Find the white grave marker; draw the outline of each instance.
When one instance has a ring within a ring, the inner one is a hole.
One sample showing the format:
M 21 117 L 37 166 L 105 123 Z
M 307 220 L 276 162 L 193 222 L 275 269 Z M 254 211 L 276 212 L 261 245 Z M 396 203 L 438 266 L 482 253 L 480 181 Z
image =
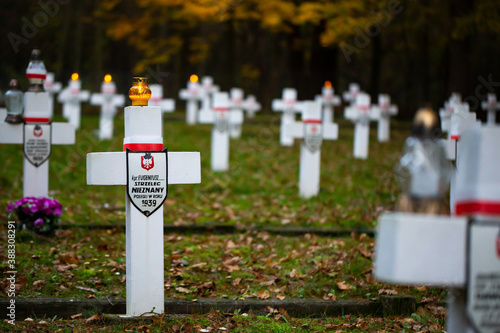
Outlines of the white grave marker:
M 217 92 L 219 91 L 219 87 L 213 84 L 213 78 L 210 76 L 206 76 L 202 78 L 201 92 L 202 94 L 202 102 L 201 111 L 210 111 L 211 109 L 211 105 L 212 95 Z
M 107 74 L 104 78 L 104 80 L 101 85 L 101 93 L 94 93 L 91 95 L 90 102 L 91 105 L 101 105 L 101 110 L 99 122 L 99 127 L 98 138 L 101 140 L 108 140 L 113 137 L 114 123 L 114 117 L 116 114 L 118 107 L 123 107 L 125 103 L 125 95 L 116 94 L 116 86 L 112 79 L 111 75 Z
M 174 112 L 175 110 L 175 100 L 171 99 L 163 99 L 163 86 L 159 84 L 152 84 L 151 86 L 150 84 L 151 94 L 151 98 L 149 102 L 149 106 L 160 106 L 161 109 L 163 113 L 167 113 Z
M 213 110 L 209 111 L 200 111 L 199 116 L 200 123 L 209 123 L 213 124 L 211 144 L 211 169 L 214 171 L 227 171 L 229 167 L 229 132 L 231 123 L 243 123 L 243 114 L 241 110 L 237 111 L 230 111 L 229 107 L 230 103 L 228 93 L 224 92 L 218 92 L 214 94 L 214 101 Z
M 230 106 L 231 112 L 238 112 L 238 113 L 242 112 L 243 106 L 243 90 L 239 88 L 232 88 L 230 91 Z M 230 138 L 240 138 L 242 130 L 242 123 L 236 122 L 234 123 L 230 123 Z
M 318 195 L 320 184 L 321 145 L 323 140 L 336 140 L 338 137 L 338 125 L 334 123 L 322 123 L 322 113 L 321 102 L 317 101 L 304 101 L 302 104 L 303 109 L 301 122 L 295 122 L 289 125 L 289 133 L 295 138 L 302 138 L 300 161 L 299 180 L 299 195 L 305 198 L 309 198 Z
M 24 124 L 18 124 L 0 123 L 0 143 L 7 144 L 23 144 L 24 155 L 23 160 L 23 196 L 47 197 L 49 190 L 49 170 L 48 166 L 52 144 L 75 144 L 75 129 L 71 124 L 63 123 L 51 123 L 52 111 L 50 107 L 50 96 L 48 92 L 43 91 L 43 81 L 47 75 L 39 50 L 33 50 L 30 63 L 26 71 L 26 76 L 30 82 L 30 90 L 24 94 Z
M 482 108 L 487 111 L 487 123 L 490 125 L 495 125 L 496 123 L 496 114 L 500 108 L 500 104 L 497 100 L 497 96 L 493 93 L 489 93 L 487 96 L 487 101 L 482 102 Z
M 77 73 L 72 74 L 72 75 L 67 88 L 63 89 L 58 96 L 58 101 L 63 104 L 63 115 L 76 129 L 80 129 L 81 111 L 81 103 L 89 100 L 90 94 L 88 90 L 81 90 L 81 82 Z
M 50 109 L 54 111 L 54 96 L 55 94 L 60 92 L 62 88 L 62 84 L 59 82 L 55 82 L 54 80 L 55 76 L 54 73 L 49 72 L 46 76 L 46 80 L 44 82 L 44 89 L 49 93 L 50 99 Z
M 456 106 L 461 104 L 461 95 L 458 93 L 452 93 L 448 101 L 445 102 L 444 107 L 439 110 L 439 113 L 441 121 L 441 126 L 442 132 L 449 133 L 450 129 L 451 121 L 451 116 L 455 110 Z
M 351 108 L 355 104 L 357 95 L 360 93 L 360 88 L 359 84 L 355 83 L 350 83 L 348 87 L 348 91 L 344 92 L 343 95 L 343 99 L 350 104 Z
M 290 127 L 295 121 L 295 114 L 301 112 L 301 103 L 297 102 L 297 91 L 292 88 L 284 88 L 281 100 L 276 99 L 272 101 L 272 107 L 273 111 L 278 112 L 282 112 L 280 131 L 280 144 L 283 146 L 293 146 L 294 139 L 292 135 L 288 131 Z
M 180 184 L 196 184 L 201 182 L 200 156 L 198 152 L 167 152 L 163 149 L 162 126 L 162 112 L 159 106 L 147 106 L 148 99 L 147 78 L 134 78 L 134 85 L 129 93 L 133 105 L 125 108 L 125 135 L 123 152 L 91 153 L 87 155 L 87 185 L 127 185 L 126 212 L 126 316 L 139 316 L 144 314 L 164 312 L 164 255 L 163 232 L 163 201 L 166 197 L 167 185 Z
M 385 94 L 379 94 L 378 99 L 378 110 L 379 114 L 378 123 L 378 142 L 388 142 L 390 135 L 390 117 L 397 115 L 398 111 L 398 106 L 390 104 L 391 100 L 389 95 Z
M 356 96 L 356 101 L 354 106 L 346 107 L 344 111 L 344 115 L 346 119 L 349 119 L 355 123 L 354 136 L 354 157 L 360 159 L 366 159 L 368 155 L 369 140 L 370 120 L 375 120 L 379 118 L 378 108 L 372 107 L 370 105 L 371 98 L 367 93 L 358 93 Z
M 315 100 L 319 100 L 322 104 L 323 109 L 322 114 L 322 119 L 323 123 L 334 123 L 334 107 L 340 106 L 341 102 L 340 97 L 334 94 L 334 90 L 330 81 L 326 81 L 322 89 L 322 94 L 318 96 L 317 95 Z
M 187 85 L 187 89 L 183 89 L 179 91 L 179 95 L 180 99 L 186 100 L 186 121 L 188 125 L 196 124 L 197 119 L 198 115 L 198 100 L 200 100 L 202 95 L 200 84 L 198 82 L 198 76 L 194 75 L 191 75 L 190 80 Z
M 261 105 L 257 101 L 255 96 L 253 95 L 248 95 L 244 102 L 243 103 L 243 108 L 246 112 L 248 118 L 253 118 L 255 117 L 255 113 L 261 110 Z
M 416 285 L 427 285 L 450 288 L 448 300 L 447 333 L 467 333 L 472 332 L 491 333 L 500 331 L 500 309 L 499 305 L 500 293 L 500 220 L 500 173 L 498 167 L 500 163 L 500 152 L 497 148 L 500 137 L 500 129 L 496 126 L 474 126 L 463 133 L 457 156 L 460 171 L 457 175 L 456 192 L 456 217 L 403 213 L 395 213 L 385 214 L 380 217 L 376 242 L 374 273 L 378 279 L 392 283 Z

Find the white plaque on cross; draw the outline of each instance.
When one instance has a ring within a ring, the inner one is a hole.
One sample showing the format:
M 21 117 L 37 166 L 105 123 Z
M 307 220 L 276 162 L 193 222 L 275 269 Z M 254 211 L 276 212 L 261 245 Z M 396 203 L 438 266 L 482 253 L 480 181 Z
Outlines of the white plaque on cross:
M 166 192 L 165 185 L 186 184 L 197 184 L 201 182 L 200 157 L 199 152 L 163 152 L 162 123 L 162 112 L 159 106 L 149 106 L 135 106 L 125 107 L 125 127 L 124 150 L 128 149 L 134 152 L 91 153 L 87 155 L 87 185 L 127 185 L 126 208 L 126 316 L 138 316 L 147 314 L 164 312 L 164 255 L 163 232 L 163 207 L 158 201 L 164 199 Z M 139 78 L 139 84 L 147 84 L 146 80 Z M 138 196 L 130 200 L 130 194 Z M 167 155 L 163 163 L 162 154 Z

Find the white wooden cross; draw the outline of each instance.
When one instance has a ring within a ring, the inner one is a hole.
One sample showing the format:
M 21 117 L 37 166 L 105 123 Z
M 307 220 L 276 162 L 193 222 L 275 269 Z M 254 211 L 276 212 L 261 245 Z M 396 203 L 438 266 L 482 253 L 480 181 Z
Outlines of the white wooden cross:
M 229 94 L 226 92 L 216 92 L 214 95 L 213 109 L 209 111 L 200 110 L 199 119 L 200 123 L 209 123 L 214 125 L 212 130 L 211 145 L 211 167 L 212 171 L 227 171 L 229 167 L 229 131 L 231 123 L 243 123 L 243 113 L 241 110 L 237 111 L 230 111 L 229 105 L 230 107 Z
M 243 106 L 243 96 L 244 94 L 242 89 L 238 88 L 231 88 L 230 91 L 230 108 L 231 112 L 242 112 Z M 230 138 L 240 138 L 242 130 L 242 123 L 237 122 L 230 124 Z
M 354 136 L 354 157 L 360 159 L 366 159 L 368 155 L 369 139 L 370 120 L 375 120 L 379 118 L 379 108 L 371 107 L 370 103 L 371 99 L 369 95 L 365 93 L 357 93 L 355 104 L 356 105 L 344 108 L 344 115 L 346 119 L 349 119 L 355 123 Z
M 143 206 L 138 209 L 127 194 L 126 202 L 126 316 L 138 316 L 149 313 L 164 313 L 164 274 L 163 207 L 161 204 L 151 215 L 147 216 L 141 211 L 155 200 L 147 198 L 141 202 Z M 133 105 L 125 108 L 125 127 L 124 150 L 128 148 L 132 151 L 151 152 L 159 152 L 163 149 L 162 126 L 162 112 L 159 106 L 147 106 L 147 101 L 145 106 Z M 87 155 L 87 185 L 126 185 L 129 189 L 134 181 L 128 179 L 128 152 L 91 153 Z M 182 184 L 197 184 L 201 182 L 200 161 L 200 152 L 168 152 L 167 156 L 167 179 L 169 185 Z M 144 160 L 141 164 L 144 173 L 156 174 L 154 159 L 150 164 L 144 163 L 149 156 L 145 152 Z M 149 183 L 155 176 L 146 176 L 142 180 Z M 156 186 L 147 183 L 138 184 L 145 187 Z M 138 193 L 148 193 L 145 189 Z M 147 194 L 146 197 L 153 197 Z
M 44 82 L 44 87 L 45 91 L 49 93 L 50 99 L 50 109 L 54 111 L 53 105 L 54 107 L 54 96 L 55 94 L 60 92 L 62 88 L 62 84 L 59 82 L 54 82 L 55 75 L 51 72 L 50 72 L 46 74 L 46 79 Z
M 294 138 L 288 132 L 289 126 L 295 122 L 295 114 L 301 112 L 301 103 L 297 101 L 297 91 L 292 88 L 284 88 L 283 91 L 281 100 L 276 99 L 272 101 L 272 107 L 273 111 L 278 112 L 282 112 L 280 130 L 280 144 L 283 146 L 293 146 Z
M 159 84 L 152 84 L 151 86 L 150 84 L 151 94 L 151 98 L 149 102 L 150 107 L 151 106 L 160 106 L 161 109 L 163 113 L 167 113 L 174 112 L 175 110 L 175 100 L 173 99 L 163 99 L 163 86 Z
M 89 100 L 90 94 L 88 90 L 81 90 L 81 82 L 77 73 L 74 73 L 66 88 L 62 90 L 58 97 L 58 101 L 63 104 L 63 115 L 76 129 L 80 129 L 81 109 L 81 103 Z
M 378 121 L 378 142 L 388 142 L 390 135 L 390 117 L 398 114 L 398 109 L 397 105 L 391 105 L 390 95 L 386 94 L 379 94 L 378 97 L 378 106 L 377 104 L 379 116 Z
M 198 115 L 198 102 L 201 98 L 202 94 L 200 85 L 198 82 L 198 77 L 195 75 L 191 75 L 190 79 L 187 84 L 187 89 L 181 89 L 179 92 L 179 98 L 186 101 L 186 122 L 188 125 L 192 125 L 196 124 L 197 119 Z
M 51 123 L 52 111 L 50 104 L 50 96 L 48 92 L 31 92 L 29 91 L 24 94 L 24 116 L 25 124 L 9 124 L 2 121 L 0 124 L 0 143 L 7 144 L 23 144 L 24 153 L 23 156 L 23 196 L 48 197 L 49 189 L 49 161 L 51 145 L 75 144 L 75 129 L 71 124 L 65 123 Z M 46 73 L 45 69 L 38 71 L 32 71 L 29 66 L 25 76 L 31 81 L 36 80 L 42 86 Z
M 360 87 L 359 84 L 355 83 L 350 83 L 348 87 L 348 91 L 344 92 L 343 95 L 343 99 L 350 104 L 351 107 L 354 106 L 356 100 L 356 96 L 358 95 L 360 91 Z
M 261 105 L 257 101 L 255 96 L 253 95 L 248 95 L 244 102 L 243 103 L 243 108 L 246 112 L 248 118 L 253 118 L 255 117 L 255 113 L 261 110 Z
M 498 103 L 497 99 L 496 94 L 492 93 L 488 93 L 487 97 L 487 101 L 482 102 L 482 108 L 487 111 L 487 123 L 490 125 L 495 125 L 496 123 L 496 113 L 500 108 L 500 103 Z
M 321 101 L 323 109 L 322 114 L 322 119 L 323 123 L 334 123 L 334 107 L 341 105 L 341 100 L 339 96 L 334 94 L 334 90 L 331 83 L 328 81 L 326 81 L 322 89 L 322 94 L 317 96 L 316 96 L 315 100 Z
M 202 97 L 202 102 L 201 111 L 207 111 L 211 110 L 211 104 L 212 96 L 214 93 L 219 91 L 219 87 L 213 84 L 213 78 L 210 76 L 204 76 L 202 79 L 201 89 Z
M 500 163 L 500 150 L 496 147 L 500 141 L 500 129 L 496 126 L 476 126 L 463 133 L 457 157 L 460 170 L 457 176 L 456 193 L 456 217 L 403 213 L 391 213 L 382 215 L 379 219 L 375 253 L 374 274 L 378 279 L 386 282 L 407 285 L 423 285 L 449 288 L 446 326 L 446 331 L 451 333 L 496 332 L 500 330 L 499 284 L 500 274 L 500 173 L 497 167 Z
M 112 79 L 111 75 L 107 74 L 105 77 L 101 85 L 101 93 L 94 93 L 91 95 L 90 102 L 91 105 L 101 105 L 101 111 L 99 121 L 99 125 L 98 138 L 101 140 L 107 140 L 112 139 L 114 127 L 114 117 L 119 107 L 123 107 L 125 103 L 125 96 L 120 94 L 116 94 L 116 86 Z
M 334 123 L 326 123 L 322 122 L 322 111 L 321 102 L 317 101 L 304 101 L 302 104 L 302 121 L 289 124 L 289 133 L 295 138 L 302 138 L 300 158 L 299 183 L 299 196 L 306 198 L 317 196 L 320 186 L 320 173 L 321 151 L 321 145 L 323 140 L 336 140 L 338 137 L 338 125 Z
M 445 102 L 444 107 L 439 110 L 439 113 L 441 121 L 441 126 L 442 132 L 444 132 L 449 133 L 450 129 L 451 120 L 451 116 L 453 113 L 457 105 L 459 105 L 462 103 L 461 99 L 461 95 L 458 93 L 452 93 L 448 101 Z

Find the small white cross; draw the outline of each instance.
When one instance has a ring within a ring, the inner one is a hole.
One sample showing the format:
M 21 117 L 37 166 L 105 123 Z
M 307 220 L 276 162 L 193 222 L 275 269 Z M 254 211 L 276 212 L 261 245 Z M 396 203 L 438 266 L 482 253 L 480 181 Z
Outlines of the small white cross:
M 187 89 L 181 89 L 179 92 L 179 98 L 186 101 L 186 121 L 188 125 L 196 124 L 197 119 L 198 115 L 198 101 L 202 99 L 201 87 L 197 80 L 197 76 L 192 77 L 187 84 Z
M 299 174 L 299 196 L 306 198 L 317 196 L 320 186 L 320 174 L 321 146 L 323 140 L 336 140 L 338 137 L 338 125 L 334 123 L 322 123 L 322 112 L 321 103 L 318 101 L 304 101 L 302 104 L 302 121 L 289 124 L 288 131 L 293 138 L 302 138 Z
M 229 94 L 226 92 L 216 92 L 214 95 L 214 102 L 212 110 L 208 111 L 201 110 L 199 113 L 199 123 L 214 124 L 212 131 L 211 142 L 211 169 L 214 171 L 227 171 L 229 167 L 229 132 L 231 123 L 243 123 L 243 112 L 240 110 L 234 111 L 230 111 L 230 105 Z
M 283 146 L 293 146 L 293 137 L 288 132 L 289 125 L 295 123 L 295 114 L 301 112 L 301 106 L 300 102 L 297 102 L 297 91 L 293 88 L 283 88 L 282 100 L 276 99 L 272 101 L 272 107 L 273 111 L 278 112 L 282 112 L 280 130 L 280 144 Z
M 204 76 L 202 79 L 201 88 L 202 102 L 201 111 L 207 111 L 211 110 L 211 105 L 212 95 L 220 90 L 218 86 L 213 84 L 213 78 L 210 76 Z
M 247 112 L 247 116 L 250 118 L 254 118 L 255 117 L 255 113 L 261 110 L 261 105 L 257 101 L 255 96 L 253 95 L 248 95 L 244 102 L 243 103 L 243 109 Z
M 230 91 L 230 106 L 231 112 L 242 112 L 244 100 L 243 102 L 243 96 L 244 94 L 242 89 L 238 88 L 231 88 Z M 230 138 L 240 138 L 242 130 L 242 123 L 235 122 L 230 124 Z
M 90 102 L 91 105 L 100 105 L 101 109 L 99 123 L 99 129 L 98 136 L 100 140 L 108 140 L 113 137 L 114 123 L 114 117 L 116 114 L 118 107 L 123 107 L 125 103 L 125 96 L 120 94 L 116 94 L 116 87 L 115 83 L 111 81 L 112 82 L 103 82 L 101 85 L 101 93 L 94 93 L 91 95 Z
M 148 105 L 153 106 L 160 106 L 161 109 L 163 113 L 167 113 L 174 112 L 175 110 L 175 100 L 171 99 L 163 99 L 163 86 L 159 84 L 153 84 L 149 86 L 151 90 L 151 97 Z
M 339 96 L 334 94 L 334 89 L 330 82 L 326 82 L 322 89 L 322 94 L 315 97 L 315 101 L 316 100 L 321 102 L 323 107 L 322 118 L 323 123 L 334 123 L 334 107 L 341 105 L 341 100 Z
M 482 108 L 487 111 L 487 123 L 490 125 L 495 125 L 496 123 L 496 113 L 500 108 L 500 103 L 498 103 L 496 95 L 493 93 L 489 93 L 487 97 L 487 101 L 482 102 Z
M 391 100 L 389 95 L 385 94 L 379 94 L 378 99 L 378 105 L 375 107 L 378 107 L 379 118 L 378 119 L 378 142 L 388 142 L 390 135 L 390 117 L 398 114 L 398 106 L 390 104 Z
M 375 120 L 379 118 L 379 112 L 378 108 L 370 106 L 371 99 L 369 95 L 365 93 L 357 93 L 355 104 L 356 105 L 344 108 L 344 115 L 346 119 L 349 119 L 355 123 L 354 138 L 354 157 L 360 159 L 366 159 L 368 155 L 370 120 Z
M 76 129 L 80 129 L 81 109 L 81 103 L 89 100 L 90 94 L 88 90 L 81 90 L 81 81 L 78 79 L 74 80 L 72 78 L 69 82 L 68 87 L 62 90 L 58 97 L 58 102 L 63 103 L 63 115 Z
M 44 89 L 49 93 L 50 99 L 50 108 L 53 114 L 54 107 L 53 109 L 54 97 L 55 94 L 60 92 L 62 88 L 62 84 L 59 82 L 55 82 L 54 80 L 55 76 L 54 73 L 50 72 L 48 73 L 47 74 L 46 79 L 44 82 Z
M 444 107 L 439 110 L 439 113 L 441 121 L 441 126 L 442 132 L 444 132 L 449 133 L 450 129 L 451 121 L 451 116 L 453 113 L 457 105 L 459 105 L 462 103 L 460 94 L 455 92 L 450 96 L 449 100 L 445 102 Z
M 359 84 L 355 83 L 350 83 L 347 91 L 343 93 L 343 99 L 350 104 L 351 107 L 354 106 L 356 100 L 356 96 L 358 95 L 360 91 L 360 87 Z

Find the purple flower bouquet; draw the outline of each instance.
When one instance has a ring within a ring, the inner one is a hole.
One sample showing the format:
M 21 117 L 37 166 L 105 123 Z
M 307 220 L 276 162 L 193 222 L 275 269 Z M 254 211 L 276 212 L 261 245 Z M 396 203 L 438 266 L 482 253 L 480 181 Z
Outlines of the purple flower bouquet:
M 7 210 L 9 214 L 9 218 L 16 216 L 22 229 L 28 229 L 41 234 L 47 234 L 54 231 L 61 216 L 63 207 L 57 200 L 43 197 L 26 197 L 22 199 L 9 204 Z

